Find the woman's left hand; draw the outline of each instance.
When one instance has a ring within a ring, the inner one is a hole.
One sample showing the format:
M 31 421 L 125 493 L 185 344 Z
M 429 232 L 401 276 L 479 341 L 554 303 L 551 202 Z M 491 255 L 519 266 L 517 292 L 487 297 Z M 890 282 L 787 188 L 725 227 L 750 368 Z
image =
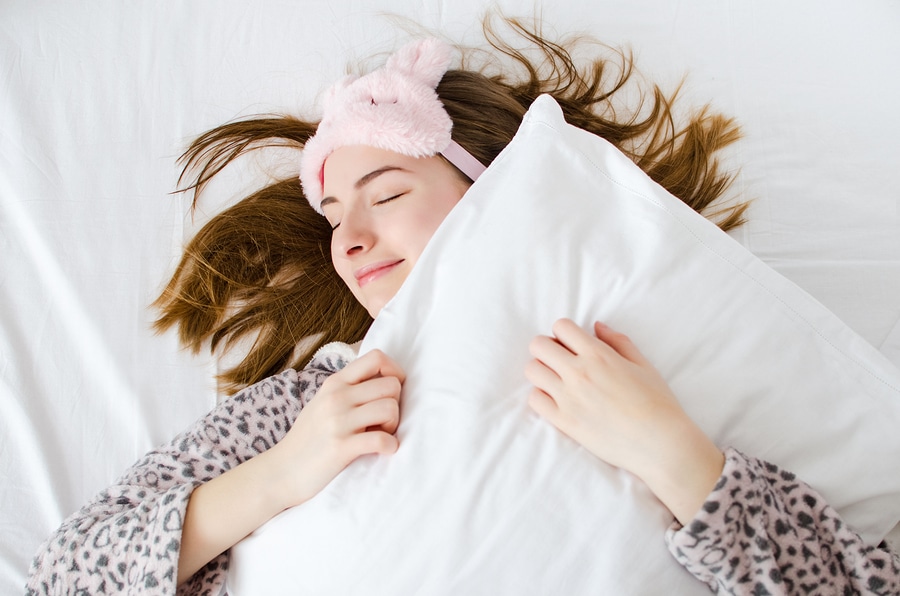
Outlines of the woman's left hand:
M 600 323 L 595 324 L 593 337 L 569 319 L 561 319 L 553 325 L 553 337 L 539 335 L 529 344 L 533 359 L 526 365 L 525 376 L 535 386 L 529 397 L 529 404 L 537 413 L 599 458 L 614 466 L 622 468 L 640 477 L 683 524 L 694 516 L 720 476 L 724 463 L 724 455 L 683 410 L 667 383 L 627 337 Z

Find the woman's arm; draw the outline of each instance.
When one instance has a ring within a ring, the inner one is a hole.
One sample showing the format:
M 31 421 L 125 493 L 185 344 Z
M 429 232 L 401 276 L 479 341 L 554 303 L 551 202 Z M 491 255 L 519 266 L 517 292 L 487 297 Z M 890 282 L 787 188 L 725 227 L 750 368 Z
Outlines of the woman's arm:
M 304 464 L 312 450 L 301 429 L 315 425 L 316 416 L 298 414 L 331 411 L 334 405 L 360 397 L 360 390 L 349 390 L 339 381 L 357 378 L 366 361 L 340 377 L 332 372 L 344 366 L 344 359 L 324 357 L 301 372 L 288 371 L 265 380 L 233 396 L 168 444 L 149 453 L 127 471 L 120 480 L 64 522 L 40 549 L 32 565 L 26 590 L 28 594 L 75 593 L 152 593 L 174 594 L 182 579 L 203 568 L 177 591 L 185 594 L 218 593 L 227 571 L 227 556 L 221 553 L 255 528 L 250 526 L 275 514 L 287 505 L 281 489 L 297 499 L 334 471 L 337 464 L 315 466 Z M 324 454 L 349 456 L 353 449 L 390 451 L 393 439 L 391 407 L 371 403 L 397 400 L 392 398 L 372 400 L 356 414 L 356 421 L 374 420 L 373 427 L 357 436 L 330 443 L 352 446 L 350 450 L 327 450 L 325 443 L 317 446 Z M 298 480 L 290 484 L 248 484 L 247 480 L 266 482 L 273 470 L 292 464 L 292 473 L 284 476 Z M 328 378 L 338 398 L 309 401 Z M 375 384 L 376 388 L 402 382 L 402 374 Z M 391 377 L 390 363 L 374 366 L 380 371 Z M 304 465 L 312 472 L 301 479 L 296 469 Z M 254 464 L 248 464 L 261 454 L 270 454 Z M 273 447 L 286 443 L 295 449 Z M 318 402 L 332 407 L 311 407 Z
M 528 400 L 534 410 L 601 459 L 641 477 L 679 521 L 667 534 L 667 542 L 675 558 L 697 577 L 722 593 L 900 593 L 900 561 L 886 549 L 868 546 L 813 489 L 777 467 L 729 449 L 723 454 L 683 411 L 667 384 L 627 337 L 597 323 L 592 336 L 565 318 L 553 326 L 554 337 L 539 336 L 530 344 L 534 360 L 527 365 L 526 376 L 536 386 Z
M 752 593 L 757 594 L 900 594 L 900 559 L 883 543 L 877 547 L 871 546 L 844 523 L 837 512 L 813 489 L 789 473 L 772 464 L 745 455 L 733 449 L 726 449 L 727 460 L 722 476 L 694 519 L 682 526 L 672 526 L 665 536 L 672 556 L 696 577 L 709 584 L 713 591 L 730 594 Z
M 320 492 L 335 476 L 361 454 L 391 454 L 399 447 L 394 433 L 399 423 L 399 396 L 404 376 L 402 370 L 381 351 L 372 351 L 324 381 L 317 397 L 302 410 L 288 434 L 270 449 L 196 488 L 187 505 L 178 565 L 177 582 L 181 584 L 209 562 L 285 509 L 302 504 Z
M 119 480 L 63 522 L 38 551 L 31 567 L 27 586 L 28 594 L 87 593 L 138 593 L 145 591 L 166 594 L 175 594 L 178 558 L 185 512 L 192 493 L 197 486 L 222 474 L 269 447 L 287 431 L 302 406 L 296 396 L 300 382 L 313 383 L 317 388 L 329 373 L 314 369 L 301 373 L 286 371 L 239 392 L 168 443 L 150 452 L 128 469 Z M 212 589 L 224 581 L 223 561 L 199 582 Z M 257 431 L 259 423 L 265 430 Z

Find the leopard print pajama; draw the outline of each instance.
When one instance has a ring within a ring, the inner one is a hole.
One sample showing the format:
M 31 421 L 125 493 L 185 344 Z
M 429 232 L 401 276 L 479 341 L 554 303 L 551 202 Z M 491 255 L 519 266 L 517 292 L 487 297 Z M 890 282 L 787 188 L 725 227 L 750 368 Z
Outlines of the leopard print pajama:
M 182 522 L 193 489 L 271 447 L 285 436 L 302 408 L 315 394 L 326 378 L 346 365 L 354 357 L 346 344 L 329 344 L 301 371 L 289 370 L 250 387 L 228 399 L 171 442 L 149 453 L 91 502 L 66 520 L 41 548 L 32 565 L 26 589 L 27 596 L 46 595 L 140 594 L 221 596 L 230 560 L 227 552 L 215 558 L 182 586 L 175 588 Z M 718 594 L 900 594 L 900 561 L 884 547 L 868 547 L 810 487 L 775 466 L 727 448 L 725 471 L 697 517 L 685 527 L 671 527 L 665 537 L 669 550 L 680 564 Z

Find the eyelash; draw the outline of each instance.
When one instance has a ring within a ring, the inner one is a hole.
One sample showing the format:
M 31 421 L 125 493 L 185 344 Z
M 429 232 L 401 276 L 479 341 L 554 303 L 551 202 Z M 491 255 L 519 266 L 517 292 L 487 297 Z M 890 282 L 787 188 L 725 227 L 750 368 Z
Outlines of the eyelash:
M 405 191 L 376 202 L 375 205 L 380 205 L 388 203 L 406 194 Z M 330 228 L 332 231 L 336 230 L 339 226 L 341 222 L 339 222 Z

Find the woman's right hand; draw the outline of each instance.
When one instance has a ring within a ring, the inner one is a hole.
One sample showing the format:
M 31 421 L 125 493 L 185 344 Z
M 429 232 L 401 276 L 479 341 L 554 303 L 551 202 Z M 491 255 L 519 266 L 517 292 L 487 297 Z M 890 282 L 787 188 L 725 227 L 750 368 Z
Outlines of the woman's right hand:
M 394 434 L 399 424 L 399 397 L 405 374 L 397 364 L 382 352 L 375 350 L 359 358 L 328 378 L 322 385 L 315 398 L 302 409 L 287 435 L 273 447 L 198 487 L 192 493 L 185 513 L 178 567 L 177 581 L 180 585 L 207 563 L 285 509 L 303 503 L 317 494 L 352 461 L 364 454 L 391 454 L 398 449 L 398 441 Z
M 393 454 L 400 445 L 395 435 L 400 417 L 399 400 L 405 374 L 396 362 L 378 349 L 367 353 L 328 378 L 315 396 L 301 411 L 289 433 L 264 455 L 274 467 L 275 487 L 279 506 L 285 509 L 302 503 L 316 495 L 355 459 L 366 454 Z

